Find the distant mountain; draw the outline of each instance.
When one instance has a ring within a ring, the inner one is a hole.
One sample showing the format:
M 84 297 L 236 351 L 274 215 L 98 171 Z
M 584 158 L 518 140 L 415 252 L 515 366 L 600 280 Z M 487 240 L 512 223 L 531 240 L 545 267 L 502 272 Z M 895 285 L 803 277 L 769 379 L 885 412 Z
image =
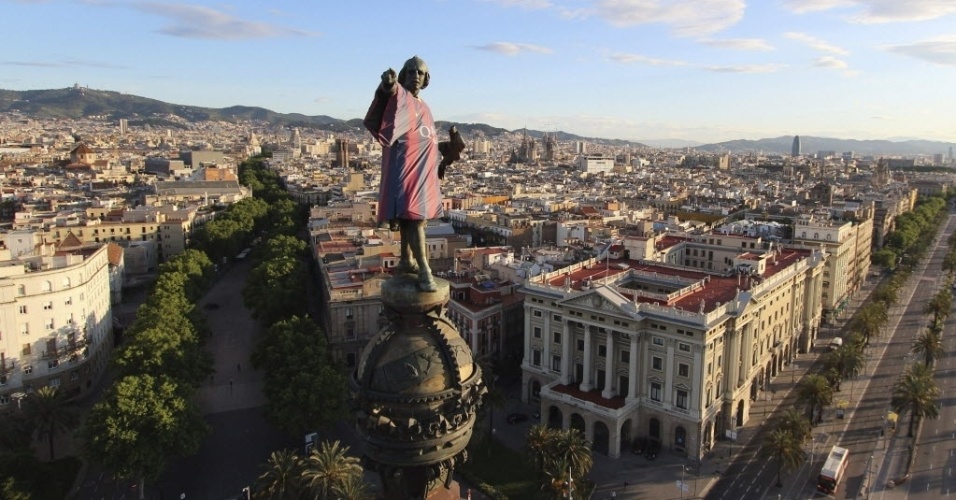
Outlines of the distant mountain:
M 655 148 L 685 148 L 687 147 L 696 148 L 704 144 L 698 141 L 678 139 L 657 139 L 649 140 L 641 139 L 639 142 Z
M 177 117 L 188 122 L 215 120 L 231 122 L 244 121 L 257 121 L 266 124 L 338 132 L 363 128 L 361 119 L 342 120 L 323 115 L 311 116 L 294 113 L 278 113 L 261 107 L 235 106 L 224 108 L 210 108 L 172 104 L 157 100 L 123 93 L 78 87 L 60 89 L 19 91 L 0 90 L 0 112 L 18 111 L 28 116 L 39 118 L 71 118 L 76 119 L 94 116 L 102 116 L 112 119 L 128 118 L 130 126 L 146 124 L 168 127 L 184 127 L 169 117 Z M 507 134 L 524 134 L 540 140 L 546 132 L 521 129 L 512 131 L 483 124 L 455 123 L 461 133 L 467 136 L 473 136 L 479 133 L 489 138 L 494 138 Z M 553 133 L 558 141 L 587 141 L 601 144 L 640 147 L 644 145 L 630 141 L 583 137 L 558 131 Z M 436 126 L 446 131 L 452 122 L 437 122 Z
M 143 97 L 115 92 L 76 87 L 62 89 L 19 91 L 0 90 L 0 112 L 18 111 L 27 115 L 39 118 L 80 118 L 94 116 L 105 116 L 111 119 L 127 118 L 132 126 L 138 122 L 155 123 L 169 116 L 175 116 L 190 122 L 196 122 L 209 120 L 236 121 L 258 121 L 281 125 L 322 128 L 326 130 L 344 130 L 348 127 L 343 121 L 327 116 L 308 116 L 300 114 L 283 114 L 259 107 L 235 106 L 221 109 L 179 105 Z
M 900 155 L 904 156 L 927 155 L 939 153 L 947 153 L 951 144 L 942 142 L 922 140 L 891 141 L 885 140 L 858 140 L 825 138 L 800 135 L 801 150 L 804 155 L 815 154 L 819 151 L 834 151 L 838 154 L 851 151 L 856 155 L 887 156 Z M 782 136 L 757 140 L 737 140 L 698 146 L 694 148 L 700 151 L 745 153 L 753 151 L 786 155 L 790 154 L 794 136 Z

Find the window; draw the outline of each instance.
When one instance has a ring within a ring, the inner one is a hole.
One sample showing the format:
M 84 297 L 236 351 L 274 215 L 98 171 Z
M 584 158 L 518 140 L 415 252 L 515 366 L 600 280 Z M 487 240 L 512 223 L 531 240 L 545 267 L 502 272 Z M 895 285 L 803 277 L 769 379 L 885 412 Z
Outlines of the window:
M 352 368 L 350 367 L 355 367 L 356 363 L 356 354 L 354 353 L 346 353 L 346 366 Z
M 539 327 L 533 327 L 533 334 L 534 338 L 536 338 L 540 339 L 542 335 L 542 329 Z
M 654 345 L 663 346 L 664 344 L 664 339 L 660 337 L 653 337 L 652 342 Z
M 532 365 L 535 366 L 540 366 L 541 364 L 541 351 L 537 350 L 533 350 L 532 353 Z
M 661 383 L 657 382 L 651 382 L 650 391 L 650 398 L 654 401 L 661 402 L 661 396 L 662 388 Z
M 32 374 L 33 370 L 33 369 L 32 365 L 28 364 L 23 366 L 23 373 L 26 374 Z
M 21 334 L 24 335 L 29 335 L 29 325 L 26 323 L 24 323 L 20 325 Z
M 688 391 L 681 389 L 677 389 L 677 397 L 676 404 L 678 408 L 684 409 L 688 409 Z
M 45 293 L 48 292 L 52 291 L 52 283 L 49 281 L 44 281 L 41 286 L 41 291 Z
M 353 322 L 349 322 L 345 324 L 345 336 L 346 340 L 355 340 L 356 336 L 355 326 Z
M 557 355 L 553 355 L 552 358 L 551 369 L 554 371 L 560 371 L 561 369 L 561 356 Z
M 79 371 L 77 370 L 75 370 L 70 373 L 70 381 L 73 382 L 77 381 L 79 378 Z
M 25 285 L 21 285 L 23 284 L 17 286 L 17 292 L 19 296 L 24 296 L 26 293 L 25 289 Z
M 685 352 L 690 352 L 690 345 L 686 343 L 679 343 L 678 346 L 679 350 Z
M 709 362 L 708 361 L 707 370 L 707 374 L 710 375 L 712 374 L 713 363 Z
M 601 357 L 606 357 L 607 353 L 607 346 L 602 344 L 598 346 L 598 356 Z
M 45 310 L 52 310 L 53 306 L 53 305 L 52 301 L 48 301 L 44 303 L 43 308 Z
M 60 386 L 60 378 L 58 377 L 54 377 L 49 380 L 48 385 L 51 387 L 55 388 Z
M 28 343 L 24 343 L 22 349 L 22 355 L 25 356 L 31 356 L 32 344 Z
M 629 363 L 630 359 L 630 351 L 628 350 L 622 350 L 620 353 L 620 358 L 619 358 L 621 363 Z
M 578 338 L 576 347 L 578 351 L 583 351 L 584 349 L 584 341 L 583 339 L 579 339 Z
M 22 314 L 27 314 L 28 310 L 26 305 L 20 305 L 19 308 L 19 313 Z
M 684 363 L 679 363 L 678 368 L 678 375 L 685 378 L 689 376 L 689 365 Z
M 534 310 L 533 312 L 533 316 L 536 317 L 542 317 L 542 312 L 539 310 Z
M 708 408 L 711 404 L 712 400 L 711 394 L 712 396 L 712 389 L 708 387 L 707 390 L 706 395 L 705 404 Z
M 563 316 L 556 314 L 553 316 L 553 320 L 556 322 L 562 322 L 562 317 Z
M 48 362 L 48 367 L 49 369 L 56 368 L 59 364 L 58 359 L 53 359 L 49 361 Z
M 0 406 L 4 405 L 8 405 L 10 402 L 10 396 L 6 394 L 0 394 Z
M 553 342 L 557 344 L 561 344 L 562 340 L 562 332 L 560 331 L 554 331 L 552 335 L 553 341 Z
M 72 305 L 72 297 L 67 297 L 67 298 L 64 303 L 66 306 Z
M 652 357 L 652 368 L 653 370 L 662 371 L 663 369 L 663 358 L 657 356 L 653 356 L 655 357 Z

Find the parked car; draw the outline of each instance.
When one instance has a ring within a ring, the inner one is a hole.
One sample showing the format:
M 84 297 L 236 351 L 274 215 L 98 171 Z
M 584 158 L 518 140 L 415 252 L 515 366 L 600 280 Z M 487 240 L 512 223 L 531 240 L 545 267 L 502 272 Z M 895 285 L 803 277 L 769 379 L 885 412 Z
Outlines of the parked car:
M 828 349 L 832 351 L 841 348 L 843 345 L 843 339 L 840 337 L 835 337 L 829 342 L 828 346 Z
M 638 437 L 633 440 L 632 447 L 632 453 L 639 455 L 643 454 L 647 446 L 647 438 L 643 437 Z
M 528 415 L 523 413 L 512 413 L 507 416 L 507 422 L 510 424 L 514 424 L 527 421 L 528 419 Z

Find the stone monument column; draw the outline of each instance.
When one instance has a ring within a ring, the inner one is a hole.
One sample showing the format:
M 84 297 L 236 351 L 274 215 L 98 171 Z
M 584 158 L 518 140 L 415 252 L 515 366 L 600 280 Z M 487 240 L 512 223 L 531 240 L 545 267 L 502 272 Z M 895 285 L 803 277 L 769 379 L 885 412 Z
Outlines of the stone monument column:
M 460 491 L 453 477 L 454 468 L 467 459 L 466 447 L 470 439 L 482 397 L 487 390 L 482 383 L 480 367 L 474 363 L 469 347 L 445 315 L 445 307 L 449 299 L 449 282 L 436 277 L 434 291 L 421 291 L 417 275 L 409 273 L 395 276 L 384 283 L 381 292 L 388 322 L 364 349 L 357 369 L 350 379 L 350 393 L 356 426 L 365 443 L 364 466 L 379 473 L 384 490 L 380 500 L 447 500 L 460 498 Z

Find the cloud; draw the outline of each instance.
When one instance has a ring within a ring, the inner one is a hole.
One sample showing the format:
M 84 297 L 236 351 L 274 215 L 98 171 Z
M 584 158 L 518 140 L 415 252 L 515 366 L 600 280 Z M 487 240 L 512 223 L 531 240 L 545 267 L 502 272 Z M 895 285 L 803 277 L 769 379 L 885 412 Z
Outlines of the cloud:
M 783 4 L 785 8 L 799 14 L 810 12 L 829 10 L 834 8 L 850 6 L 856 3 L 852 0 L 785 0 Z
M 518 7 L 533 10 L 538 10 L 553 7 L 553 3 L 548 0 L 486 0 L 484 1 L 494 3 L 506 8 L 513 7 Z
M 895 53 L 911 57 L 936 64 L 950 66 L 956 66 L 956 37 L 944 37 L 907 44 L 884 47 L 884 50 Z
M 956 3 L 951 0 L 786 0 L 783 5 L 793 12 L 800 13 L 828 10 L 836 8 L 849 7 L 855 7 L 854 12 L 848 15 L 847 20 L 864 24 L 874 24 L 895 22 L 918 21 L 934 19 L 956 13 Z
M 851 17 L 852 21 L 869 24 L 909 21 L 920 21 L 938 18 L 949 14 L 956 13 L 956 3 L 951 0 L 857 0 L 864 9 L 860 13 Z
M 609 55 L 610 60 L 623 64 L 642 64 L 656 66 L 682 66 L 687 64 L 685 62 L 677 60 L 669 60 L 659 59 L 637 54 L 621 53 Z
M 709 35 L 725 29 L 739 22 L 743 16 L 745 4 L 744 0 L 600 0 L 596 6 L 596 13 L 613 26 L 627 27 L 645 24 L 663 24 L 669 26 L 675 35 L 684 37 Z
M 290 36 L 298 37 L 307 36 L 316 36 L 316 33 L 259 22 L 242 20 L 226 13 L 202 6 L 183 4 L 169 4 L 153 2 L 140 2 L 129 5 L 133 8 L 146 13 L 160 16 L 168 20 L 168 24 L 157 31 L 160 33 L 177 37 L 222 40 L 238 40 Z
M 739 50 L 770 51 L 776 48 L 764 40 L 751 38 L 739 38 L 737 39 L 701 39 L 700 42 L 706 45 L 719 48 Z
M 523 43 L 501 42 L 494 42 L 474 47 L 481 50 L 509 56 L 513 56 L 525 52 L 530 52 L 542 54 L 548 54 L 552 53 L 552 49 L 537 45 Z
M 801 42 L 817 51 L 826 52 L 838 55 L 848 55 L 849 51 L 840 47 L 831 44 L 825 41 L 804 33 L 794 32 L 786 32 L 783 37 Z
M 836 69 L 848 69 L 848 64 L 844 61 L 833 56 L 823 56 L 818 58 L 814 62 L 814 66 L 825 68 Z
M 755 64 L 751 65 L 714 66 L 705 66 L 704 69 L 708 71 L 723 73 L 770 73 L 778 71 L 786 67 L 784 64 Z

